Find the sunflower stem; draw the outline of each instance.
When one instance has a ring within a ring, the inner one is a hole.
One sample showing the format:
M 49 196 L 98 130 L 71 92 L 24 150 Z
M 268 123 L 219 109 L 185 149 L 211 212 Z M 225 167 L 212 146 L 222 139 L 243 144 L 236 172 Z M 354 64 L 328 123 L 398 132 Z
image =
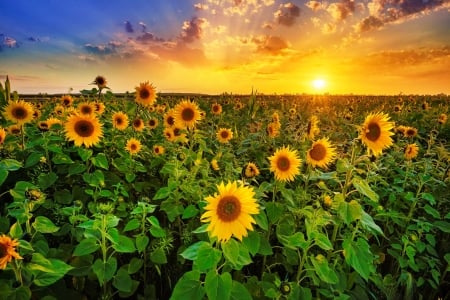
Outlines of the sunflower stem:
M 21 146 L 22 150 L 25 150 L 25 139 L 24 126 L 22 125 L 20 126 L 21 134 L 22 141 Z

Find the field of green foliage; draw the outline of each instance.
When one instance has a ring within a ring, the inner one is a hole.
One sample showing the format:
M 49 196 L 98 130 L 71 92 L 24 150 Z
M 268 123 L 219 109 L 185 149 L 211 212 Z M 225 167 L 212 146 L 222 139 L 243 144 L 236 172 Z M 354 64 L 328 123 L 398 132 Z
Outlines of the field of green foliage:
M 248 95 L 158 95 L 153 86 L 145 82 L 136 87 L 136 92 L 116 95 L 106 87 L 106 82 L 97 81 L 97 88 L 66 95 L 21 97 L 20 93 L 10 93 L 9 81 L 0 87 L 0 299 L 240 299 L 450 299 L 446 291 L 450 289 L 450 148 L 449 95 L 347 96 L 317 95 L 264 95 L 254 92 Z

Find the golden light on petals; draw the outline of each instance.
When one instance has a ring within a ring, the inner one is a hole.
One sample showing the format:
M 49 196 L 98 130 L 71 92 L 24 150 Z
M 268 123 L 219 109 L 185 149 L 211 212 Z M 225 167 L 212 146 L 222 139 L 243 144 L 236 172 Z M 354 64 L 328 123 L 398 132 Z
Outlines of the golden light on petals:
M 213 104 L 212 105 L 211 110 L 214 115 L 220 115 L 222 112 L 222 106 L 220 104 L 216 103 L 215 103 Z
M 280 181 L 293 181 L 296 175 L 300 174 L 300 168 L 301 160 L 298 156 L 296 150 L 290 150 L 288 146 L 277 149 L 275 153 L 269 158 L 270 166 L 270 171 L 274 173 L 276 179 Z
M 134 138 L 130 138 L 127 142 L 125 148 L 129 153 L 133 155 L 139 153 L 142 147 L 141 142 L 138 140 Z
M 180 128 L 191 128 L 195 127 L 196 123 L 201 120 L 200 110 L 197 104 L 188 100 L 184 100 L 178 103 L 174 109 L 174 121 L 176 126 Z
M 260 172 L 258 168 L 255 163 L 250 162 L 246 165 L 244 173 L 247 178 L 252 178 L 257 176 L 261 173 Z
M 175 113 L 174 109 L 170 109 L 164 116 L 164 126 L 167 127 L 171 127 L 175 126 L 175 122 L 174 113 Z
M 410 160 L 418 156 L 419 148 L 417 144 L 413 143 L 414 144 L 409 144 L 405 147 L 404 152 L 404 156 L 406 160 Z
M 96 108 L 94 104 L 92 103 L 86 102 L 82 102 L 84 103 L 80 103 L 77 108 L 78 108 L 79 113 L 83 115 L 91 115 L 95 113 Z
M 323 138 L 314 142 L 311 147 L 307 152 L 306 160 L 312 167 L 316 167 L 327 168 L 330 163 L 335 159 L 336 155 L 336 149 L 331 144 L 327 138 Z
M 143 120 L 139 118 L 135 119 L 134 118 L 132 125 L 134 130 L 140 132 L 144 130 L 145 126 L 145 124 Z
M 83 145 L 88 148 L 98 143 L 103 135 L 102 126 L 98 119 L 96 117 L 89 115 L 70 115 L 64 125 L 67 140 L 74 141 L 75 146 L 79 146 Z
M 233 236 L 239 240 L 248 235 L 248 231 L 254 229 L 252 224 L 256 223 L 252 215 L 259 213 L 259 206 L 255 198 L 255 193 L 253 187 L 238 185 L 237 182 L 230 182 L 225 185 L 222 181 L 217 187 L 219 192 L 205 198 L 206 202 L 205 211 L 201 217 L 201 221 L 209 224 L 207 229 L 212 237 L 217 237 L 219 242 L 226 242 Z
M 161 155 L 165 153 L 165 148 L 163 146 L 159 145 L 154 145 L 153 148 L 153 153 L 156 155 Z
M 142 83 L 141 82 L 139 86 L 135 88 L 136 92 L 136 97 L 135 101 L 139 104 L 144 106 L 148 106 L 153 105 L 157 98 L 156 91 L 155 87 L 147 81 L 147 82 Z
M 394 127 L 394 122 L 389 121 L 390 117 L 386 114 L 380 113 L 374 113 L 367 116 L 361 128 L 359 137 L 366 146 L 372 152 L 374 156 L 379 156 L 383 150 L 390 147 L 394 143 L 391 137 L 393 134 L 392 130 Z
M 119 130 L 125 130 L 128 126 L 129 120 L 128 115 L 123 112 L 120 111 L 113 114 L 112 119 L 113 127 Z
M 68 95 L 63 95 L 61 98 L 61 104 L 66 107 L 71 106 L 73 102 L 73 100 L 72 96 Z
M 154 129 L 158 126 L 159 122 L 158 119 L 154 118 L 150 118 L 152 119 L 148 120 L 148 125 L 150 129 Z
M 6 119 L 18 125 L 22 125 L 26 123 L 31 122 L 33 118 L 34 109 L 31 103 L 21 100 L 16 101 L 9 101 L 4 111 L 4 115 Z
M 3 144 L 5 140 L 6 136 L 6 132 L 4 128 L 0 128 L 0 144 Z
M 16 251 L 16 247 L 20 246 L 19 245 L 19 243 L 16 239 L 12 239 L 4 234 L 0 236 L 0 270 L 2 270 L 6 269 L 7 264 L 12 261 L 13 257 L 15 259 L 22 259 L 22 257 Z
M 216 136 L 217 138 L 220 143 L 228 143 L 233 137 L 233 132 L 228 128 L 221 128 L 217 131 Z
M 100 75 L 98 75 L 94 80 L 92 83 L 92 84 L 96 84 L 98 88 L 98 89 L 102 90 L 101 89 L 107 88 L 107 81 L 105 77 Z

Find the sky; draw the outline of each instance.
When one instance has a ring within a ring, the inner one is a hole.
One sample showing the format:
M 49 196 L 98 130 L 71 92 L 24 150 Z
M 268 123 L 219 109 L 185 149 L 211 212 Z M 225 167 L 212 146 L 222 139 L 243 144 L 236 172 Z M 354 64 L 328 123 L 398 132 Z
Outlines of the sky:
M 20 94 L 39 93 L 72 93 L 95 87 L 90 84 L 98 74 L 105 77 L 112 92 L 133 92 L 140 83 L 149 81 L 161 93 L 249 94 L 253 92 L 268 94 L 294 94 L 309 93 L 393 95 L 402 94 L 450 94 L 450 0 L 366 0 L 362 1 L 340 0 L 321 1 L 235 0 L 163 0 L 159 1 L 141 0 L 95 0 L 0 0 L 0 81 L 3 82 L 8 74 L 12 89 Z

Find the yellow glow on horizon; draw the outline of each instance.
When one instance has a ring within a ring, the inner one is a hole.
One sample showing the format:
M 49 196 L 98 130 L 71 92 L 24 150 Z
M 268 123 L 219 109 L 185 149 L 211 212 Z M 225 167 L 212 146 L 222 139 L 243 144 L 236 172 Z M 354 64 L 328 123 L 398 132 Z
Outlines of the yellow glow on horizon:
M 315 90 L 322 90 L 326 87 L 327 83 L 323 78 L 317 78 L 312 81 L 312 85 Z

